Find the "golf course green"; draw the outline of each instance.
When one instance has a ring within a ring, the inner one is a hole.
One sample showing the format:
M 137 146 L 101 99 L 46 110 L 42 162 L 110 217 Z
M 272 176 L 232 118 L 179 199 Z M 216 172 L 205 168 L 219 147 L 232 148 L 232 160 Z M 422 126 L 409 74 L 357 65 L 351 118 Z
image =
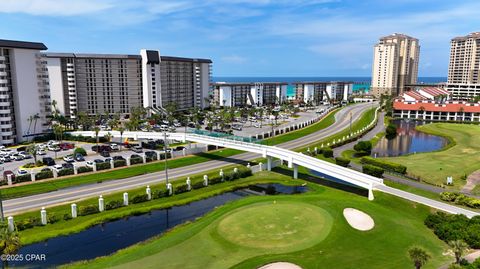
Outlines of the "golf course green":
M 426 133 L 448 137 L 451 141 L 451 145 L 445 149 L 433 152 L 413 154 L 397 157 L 382 158 L 391 162 L 395 162 L 407 166 L 407 173 L 412 176 L 420 177 L 422 181 L 437 185 L 446 184 L 446 176 L 452 176 L 454 180 L 454 189 L 459 189 L 466 183 L 465 178 L 472 173 L 480 169 L 480 143 L 477 142 L 480 135 L 480 127 L 477 125 L 461 124 L 445 123 L 435 123 L 426 125 L 418 126 L 417 129 Z
M 413 268 L 407 254 L 408 249 L 416 244 L 427 250 L 432 258 L 423 268 L 438 268 L 453 258 L 443 255 L 447 246 L 432 233 L 423 223 L 431 208 L 385 194 L 375 192 L 375 201 L 370 201 L 364 196 L 295 179 L 298 184 L 306 183 L 309 189 L 307 193 L 294 195 L 250 196 L 225 204 L 193 222 L 181 225 L 158 237 L 119 251 L 113 255 L 63 266 L 67 268 L 239 268 L 256 268 L 272 262 L 283 261 L 297 264 L 303 268 L 349 268 L 368 269 L 383 268 L 396 269 Z M 351 227 L 343 215 L 344 208 L 357 209 L 371 216 L 375 222 L 375 227 L 368 231 L 360 231 Z M 268 172 L 262 172 L 254 176 L 266 179 L 270 177 L 280 180 L 291 180 L 291 176 Z

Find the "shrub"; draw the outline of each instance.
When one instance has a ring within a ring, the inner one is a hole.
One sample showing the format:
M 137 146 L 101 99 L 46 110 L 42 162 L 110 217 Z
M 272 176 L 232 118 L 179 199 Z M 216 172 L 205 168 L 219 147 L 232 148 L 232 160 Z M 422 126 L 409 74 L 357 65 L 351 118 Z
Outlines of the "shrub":
M 348 167 L 349 163 L 350 163 L 350 159 L 341 157 L 336 157 L 335 160 L 337 165 L 343 166 L 344 167 Z
M 26 174 L 24 175 L 19 175 L 15 177 L 14 182 L 14 183 L 18 183 L 31 181 L 31 176 L 30 174 Z
M 142 158 L 136 157 L 138 158 L 132 158 L 130 159 L 130 163 L 131 165 L 143 163 L 143 158 Z
M 330 148 L 324 148 L 323 150 L 322 148 L 322 153 L 325 158 L 332 158 L 333 156 L 333 150 Z
M 372 143 L 369 141 L 360 141 L 354 146 L 354 150 L 358 152 L 363 152 L 370 153 L 372 149 Z
M 49 178 L 53 178 L 53 172 L 51 171 L 42 171 L 35 175 L 35 179 L 37 180 L 40 180 Z
M 114 161 L 114 165 L 115 169 L 117 167 L 121 167 L 126 166 L 126 160 L 118 160 Z
M 174 193 L 176 194 L 185 193 L 183 192 L 188 192 L 188 185 L 184 184 L 180 184 L 182 185 L 177 185 L 175 188 Z
M 59 218 L 54 214 L 48 214 L 47 217 L 47 222 L 51 224 L 55 223 L 59 221 Z
M 32 217 L 23 220 L 16 223 L 17 230 L 21 231 L 24 230 L 32 228 L 36 226 L 42 226 L 40 218 Z
M 64 214 L 63 216 L 63 220 L 66 220 L 64 221 L 72 219 L 71 215 L 69 214 Z
M 63 169 L 58 172 L 58 176 L 60 176 L 73 175 L 74 173 L 74 169 L 72 168 L 66 168 L 68 169 Z
M 362 172 L 364 173 L 372 176 L 381 178 L 383 176 L 384 170 L 382 168 L 367 164 L 362 166 Z
M 444 201 L 453 202 L 455 201 L 460 194 L 459 193 L 447 192 L 443 192 L 441 193 L 440 194 L 440 199 Z
M 99 210 L 98 206 L 94 205 L 89 205 L 85 206 L 80 206 L 79 211 L 79 215 L 82 216 L 94 214 L 99 212 Z
M 399 164 L 386 161 L 366 156 L 367 157 L 362 157 L 361 162 L 363 164 L 368 164 L 383 168 L 384 169 L 388 171 L 390 171 L 402 174 L 406 174 L 407 168 L 406 166 Z
M 387 139 L 392 139 L 396 137 L 397 133 L 397 127 L 393 123 L 389 123 L 386 129 L 385 135 Z
M 213 184 L 211 185 L 217 184 L 222 182 L 222 177 L 221 177 L 218 175 L 214 176 L 213 176 L 209 178 L 209 184 Z
M 252 170 L 245 167 L 242 167 L 238 169 L 238 177 L 236 178 L 243 178 L 248 177 L 253 175 L 252 171 L 250 171 Z M 232 172 L 233 174 L 233 171 Z
M 168 190 L 156 190 L 152 192 L 152 198 L 154 199 L 158 199 L 160 198 L 169 196 L 169 194 Z
M 475 249 L 480 247 L 480 216 L 476 216 L 470 219 L 463 215 L 452 215 L 441 212 L 428 215 L 424 223 L 427 227 L 433 230 L 437 237 L 445 242 L 448 242 L 454 240 L 462 240 L 466 242 L 469 246 L 471 248 Z
M 206 186 L 203 185 L 203 180 L 201 181 L 199 181 L 192 184 L 192 188 L 194 189 L 198 189 L 206 187 Z
M 87 156 L 87 153 L 85 149 L 80 147 L 78 147 L 74 149 L 74 157 L 77 154 L 81 154 L 83 156 Z
M 140 195 L 136 195 L 132 197 L 130 201 L 131 201 L 131 203 L 135 204 L 144 202 L 148 201 L 148 195 L 146 194 L 142 194 Z
M 122 207 L 123 205 L 123 201 L 121 200 L 113 200 L 109 202 L 105 205 L 105 209 L 107 210 L 110 210 Z
M 109 169 L 111 168 L 111 166 L 110 162 L 102 162 L 100 163 L 96 163 L 97 172 L 98 171 Z
M 444 201 L 453 202 L 456 204 L 466 206 L 472 208 L 480 208 L 480 199 L 478 199 L 464 195 L 464 194 L 449 192 L 444 192 L 440 193 L 440 199 Z
M 77 171 L 79 174 L 88 172 L 92 172 L 93 170 L 93 168 L 84 166 L 83 167 L 79 167 L 77 170 Z

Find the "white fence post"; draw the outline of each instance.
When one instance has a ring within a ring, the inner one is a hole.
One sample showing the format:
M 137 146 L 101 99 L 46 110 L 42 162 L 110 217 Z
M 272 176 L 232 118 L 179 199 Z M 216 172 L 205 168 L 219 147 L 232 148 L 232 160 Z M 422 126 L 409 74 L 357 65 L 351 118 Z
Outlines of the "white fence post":
M 208 186 L 208 177 L 209 176 L 205 175 L 203 177 L 203 184 L 204 186 Z
M 43 208 L 42 206 L 41 212 L 40 210 L 41 219 L 41 223 L 42 225 L 46 225 L 47 223 L 47 213 L 44 206 Z
M 151 189 L 148 184 L 146 188 L 147 199 L 150 200 L 152 199 Z
M 104 199 L 102 195 L 100 195 L 98 201 L 98 205 L 100 213 L 101 211 L 102 213 L 105 209 Z
M 13 232 L 15 228 L 14 224 L 14 220 L 12 216 L 10 216 L 7 218 L 8 222 L 8 230 L 11 232 Z
M 186 183 L 187 185 L 187 190 L 190 191 L 191 189 L 191 182 L 190 177 L 187 177 Z
M 124 206 L 128 206 L 129 202 L 128 197 L 128 193 L 126 192 L 124 193 L 123 194 L 123 204 Z
M 77 216 L 77 205 L 75 204 L 71 204 L 71 216 L 72 218 L 76 218 Z

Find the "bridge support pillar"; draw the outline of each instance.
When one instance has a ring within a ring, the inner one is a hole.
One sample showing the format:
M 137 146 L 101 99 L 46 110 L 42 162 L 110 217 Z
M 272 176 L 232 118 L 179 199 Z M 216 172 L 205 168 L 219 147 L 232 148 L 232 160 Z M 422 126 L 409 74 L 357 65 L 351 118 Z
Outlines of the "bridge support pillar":
M 268 156 L 270 157 L 267 157 L 267 170 L 270 171 L 272 170 L 272 157 Z
M 373 184 L 370 184 L 368 191 L 368 200 L 370 201 L 374 200 L 373 188 Z
M 297 164 L 293 164 L 293 177 L 294 179 L 298 179 L 298 166 Z

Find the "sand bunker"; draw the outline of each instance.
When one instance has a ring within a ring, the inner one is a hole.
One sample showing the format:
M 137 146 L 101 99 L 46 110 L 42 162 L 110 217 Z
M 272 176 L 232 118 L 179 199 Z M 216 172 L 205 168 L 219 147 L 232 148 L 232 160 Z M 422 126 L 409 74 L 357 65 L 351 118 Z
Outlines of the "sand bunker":
M 346 208 L 343 210 L 343 214 L 349 225 L 355 229 L 362 231 L 366 231 L 370 230 L 374 228 L 374 221 L 370 216 L 363 212 L 359 210 L 351 208 Z
M 274 262 L 276 263 L 271 263 L 263 266 L 257 269 L 302 269 L 301 267 L 295 264 L 286 262 Z

